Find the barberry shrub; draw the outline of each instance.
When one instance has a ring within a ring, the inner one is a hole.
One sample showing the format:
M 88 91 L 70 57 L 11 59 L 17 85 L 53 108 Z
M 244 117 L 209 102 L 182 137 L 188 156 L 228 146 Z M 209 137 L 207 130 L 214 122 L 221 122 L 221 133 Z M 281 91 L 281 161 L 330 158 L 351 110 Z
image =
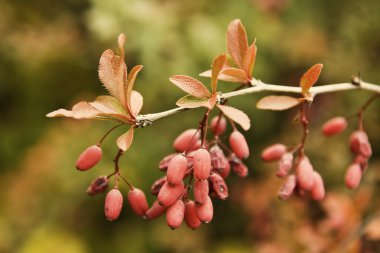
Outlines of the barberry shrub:
M 94 167 L 102 158 L 102 141 L 117 127 L 129 126 L 125 133 L 118 137 L 116 141 L 118 151 L 114 159 L 114 171 L 107 175 L 96 177 L 86 191 L 91 196 L 103 193 L 108 189 L 111 177 L 115 178 L 113 188 L 106 194 L 104 211 L 107 219 L 116 220 L 121 213 L 124 198 L 118 187 L 120 179 L 128 185 L 129 191 L 126 195 L 127 201 L 132 209 L 137 215 L 150 220 L 165 214 L 167 225 L 174 230 L 184 223 L 191 229 L 198 229 L 202 224 L 212 222 L 215 200 L 226 200 L 229 195 L 227 180 L 233 173 L 240 177 L 246 177 L 251 169 L 243 163 L 250 153 L 248 142 L 242 132 L 249 130 L 251 125 L 249 117 L 238 109 L 227 105 L 229 99 L 237 96 L 264 91 L 270 91 L 299 94 L 298 96 L 278 95 L 269 95 L 261 99 L 257 104 L 258 109 L 279 111 L 296 108 L 297 114 L 295 118 L 302 126 L 302 135 L 297 145 L 273 144 L 263 150 L 261 157 L 264 162 L 278 162 L 277 176 L 283 179 L 283 183 L 278 192 L 278 197 L 284 201 L 292 196 L 309 197 L 316 201 L 321 201 L 325 195 L 324 180 L 304 151 L 309 131 L 310 106 L 318 94 L 343 90 L 365 89 L 376 93 L 354 114 L 347 117 L 335 117 L 322 125 L 322 133 L 326 136 L 337 135 L 346 129 L 350 120 L 357 116 L 358 126 L 349 139 L 349 147 L 354 155 L 353 162 L 349 165 L 345 178 L 345 185 L 351 189 L 358 187 L 372 154 L 371 144 L 363 125 L 363 113 L 372 102 L 380 96 L 379 86 L 363 82 L 356 77 L 350 83 L 336 84 L 314 87 L 321 73 L 323 65 L 317 64 L 308 69 L 300 79 L 299 87 L 292 87 L 266 84 L 252 77 L 257 51 L 255 41 L 249 45 L 245 29 L 239 20 L 232 20 L 227 29 L 227 54 L 217 55 L 212 62 L 211 69 L 199 74 L 210 79 L 210 89 L 198 80 L 184 75 L 174 75 L 168 80 L 187 94 L 176 102 L 177 108 L 163 112 L 143 115 L 139 114 L 143 104 L 143 96 L 134 89 L 134 83 L 143 65 L 134 66 L 128 73 L 125 61 L 124 45 L 127 37 L 122 33 L 118 38 L 118 54 L 109 49 L 102 53 L 99 63 L 99 79 L 110 94 L 98 97 L 92 102 L 80 102 L 74 105 L 71 110 L 60 109 L 47 114 L 48 117 L 70 117 L 76 119 L 99 119 L 117 122 L 96 144 L 89 147 L 78 158 L 76 168 L 82 172 Z M 154 121 L 172 114 L 195 108 L 204 108 L 205 114 L 193 124 L 198 127 L 185 130 L 174 139 L 172 153 L 163 157 L 157 166 L 164 175 L 151 184 L 151 192 L 157 199 L 149 206 L 145 193 L 133 185 L 122 173 L 119 166 L 119 159 L 132 145 L 135 130 L 151 125 Z M 217 89 L 219 80 L 229 83 L 236 83 L 240 85 L 234 92 L 222 93 Z M 210 114 L 217 110 L 217 115 L 210 119 Z

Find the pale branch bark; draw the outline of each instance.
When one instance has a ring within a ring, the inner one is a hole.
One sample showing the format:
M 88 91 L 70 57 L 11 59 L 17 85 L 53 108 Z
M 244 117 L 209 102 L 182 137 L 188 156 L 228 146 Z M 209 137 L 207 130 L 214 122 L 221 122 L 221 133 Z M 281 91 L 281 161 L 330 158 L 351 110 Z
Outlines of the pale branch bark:
M 252 87 L 226 93 L 220 94 L 218 100 L 218 101 L 222 101 L 226 99 L 238 96 L 269 91 L 273 92 L 286 93 L 290 93 L 301 94 L 301 88 L 299 87 L 279 85 L 267 84 L 261 81 L 256 79 L 252 79 L 250 83 L 251 83 Z M 312 96 L 313 97 L 319 94 L 336 92 L 354 90 L 364 90 L 374 92 L 380 94 L 380 86 L 378 85 L 360 81 L 359 84 L 345 83 L 330 84 L 321 86 L 312 87 L 309 91 Z M 154 121 L 189 109 L 179 107 L 162 112 L 142 115 L 140 115 L 137 118 L 140 127 L 151 125 Z

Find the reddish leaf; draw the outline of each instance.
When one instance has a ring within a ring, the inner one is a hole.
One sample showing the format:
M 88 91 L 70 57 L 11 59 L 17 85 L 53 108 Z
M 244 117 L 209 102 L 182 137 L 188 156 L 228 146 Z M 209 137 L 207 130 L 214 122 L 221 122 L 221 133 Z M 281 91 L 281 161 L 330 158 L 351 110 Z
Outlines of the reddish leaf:
M 239 68 L 243 68 L 243 60 L 245 56 L 248 49 L 248 41 L 245 29 L 241 23 L 240 19 L 236 19 L 231 22 L 228 27 L 227 32 L 227 48 L 230 55 L 236 64 Z
M 130 101 L 131 107 L 131 111 L 133 115 L 133 116 L 137 116 L 139 113 L 143 105 L 143 99 L 142 95 L 138 92 L 134 90 L 132 90 Z
M 178 100 L 175 104 L 183 108 L 196 108 L 203 107 L 210 108 L 210 105 L 209 98 L 198 98 L 191 95 L 186 95 Z
M 131 145 L 133 140 L 134 130 L 134 129 L 132 126 L 128 131 L 119 137 L 118 138 L 116 142 L 117 142 L 117 146 L 120 147 L 118 148 L 124 151 L 127 151 Z
M 128 75 L 127 83 L 126 88 L 126 97 L 127 105 L 129 110 L 133 115 L 132 111 L 131 104 L 131 95 L 134 85 L 137 75 L 139 72 L 143 67 L 142 65 L 137 65 L 133 67 Z
M 229 106 L 223 105 L 217 105 L 220 110 L 224 113 L 224 115 L 237 123 L 245 130 L 247 131 L 250 127 L 250 120 L 248 116 L 243 112 L 235 108 Z
M 300 85 L 302 89 L 302 93 L 304 96 L 307 95 L 307 94 L 309 90 L 317 81 L 321 72 L 322 68 L 323 68 L 323 64 L 317 64 L 313 66 L 305 72 L 300 81 Z
M 124 85 L 126 78 L 127 72 L 127 68 L 123 59 L 119 56 L 114 54 L 113 50 L 107 49 L 109 50 L 104 51 L 100 59 L 99 64 L 99 78 L 103 84 L 110 93 L 113 96 L 119 100 L 124 107 L 125 105 L 125 100 L 124 93 L 125 95 Z
M 226 55 L 224 54 L 216 57 L 213 61 L 212 68 L 211 85 L 212 89 L 212 93 L 214 93 L 217 89 L 217 82 L 218 76 L 222 69 L 226 61 Z
M 169 78 L 171 82 L 184 91 L 191 95 L 195 97 L 202 98 L 209 97 L 212 95 L 211 94 L 205 86 L 199 81 L 195 79 L 188 76 L 182 75 L 176 75 Z
M 48 117 L 69 117 L 77 119 L 84 119 L 93 118 L 100 114 L 100 112 L 86 102 L 80 102 L 76 104 L 75 104 L 72 109 L 71 111 L 63 109 L 60 109 L 52 112 L 46 115 Z
M 236 83 L 246 82 L 246 78 L 243 79 L 238 77 L 233 76 L 224 74 L 222 69 L 222 72 L 219 74 L 218 79 L 223 81 L 230 82 L 238 82 Z M 207 70 L 207 71 L 200 73 L 199 75 L 203 77 L 211 77 L 211 70 Z
M 121 33 L 120 35 L 119 33 L 118 40 L 118 44 L 122 60 L 123 58 L 124 60 L 124 46 L 126 41 L 126 37 L 125 34 Z
M 281 96 L 271 95 L 261 99 L 256 105 L 258 109 L 271 110 L 275 110 L 279 111 L 289 109 L 299 104 L 303 100 L 288 96 Z
M 90 102 L 89 104 L 96 109 L 102 113 L 107 114 L 121 114 L 125 115 L 126 113 L 126 111 L 125 110 L 117 99 L 111 96 L 98 96 L 94 102 Z
M 226 68 L 222 70 L 221 74 L 224 76 L 228 76 L 234 80 L 238 82 L 245 83 L 250 80 L 249 79 L 245 71 L 241 69 L 235 68 Z
M 245 71 L 249 78 L 249 80 L 252 76 L 253 70 L 254 67 L 257 50 L 255 43 L 253 43 L 249 48 L 246 53 L 244 57 L 243 66 Z

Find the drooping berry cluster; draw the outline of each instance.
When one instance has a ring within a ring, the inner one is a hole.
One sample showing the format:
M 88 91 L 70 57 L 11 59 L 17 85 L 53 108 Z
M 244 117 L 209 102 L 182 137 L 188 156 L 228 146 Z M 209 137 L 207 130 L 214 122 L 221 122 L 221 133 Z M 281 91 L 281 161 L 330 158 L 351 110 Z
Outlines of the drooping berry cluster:
M 173 229 L 178 228 L 184 220 L 189 228 L 196 229 L 203 223 L 209 223 L 213 217 L 213 207 L 212 198 L 224 200 L 228 197 L 228 187 L 225 180 L 230 174 L 231 168 L 238 176 L 243 177 L 248 176 L 248 168 L 243 164 L 241 159 L 249 157 L 249 151 L 247 143 L 243 135 L 235 129 L 229 137 L 229 142 L 231 149 L 221 142 L 219 138 L 226 130 L 226 120 L 222 115 L 212 118 L 210 125 L 210 129 L 213 134 L 213 138 L 210 142 L 202 141 L 201 135 L 205 135 L 206 133 L 201 134 L 202 125 L 199 129 L 189 129 L 180 134 L 175 140 L 173 144 L 176 153 L 171 154 L 163 158 L 158 166 L 160 170 L 166 172 L 166 176 L 160 178 L 153 183 L 151 189 L 152 195 L 157 195 L 157 199 L 153 205 L 147 212 L 145 216 L 149 219 L 153 219 L 166 212 L 166 217 L 167 225 Z M 225 154 L 225 151 L 229 153 L 228 158 Z

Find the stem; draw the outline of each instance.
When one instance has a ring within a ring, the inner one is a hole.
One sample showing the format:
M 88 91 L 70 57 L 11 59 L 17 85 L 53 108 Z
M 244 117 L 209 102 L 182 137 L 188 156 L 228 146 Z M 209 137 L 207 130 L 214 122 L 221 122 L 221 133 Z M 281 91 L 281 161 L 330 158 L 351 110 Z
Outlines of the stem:
M 302 91 L 300 87 L 285 86 L 281 85 L 266 84 L 261 81 L 256 79 L 252 79 L 250 83 L 251 83 L 252 87 L 247 88 L 226 93 L 219 95 L 218 101 L 223 101 L 229 98 L 244 95 L 269 91 L 283 93 L 291 93 L 302 94 Z M 331 84 L 320 86 L 312 87 L 309 91 L 313 97 L 314 96 L 320 94 L 336 92 L 354 90 L 364 90 L 371 91 L 377 93 L 380 97 L 380 86 L 378 85 L 360 81 L 359 86 L 351 83 L 343 83 Z M 152 124 L 153 121 L 188 110 L 190 109 L 178 107 L 162 112 L 142 115 L 138 115 L 136 119 L 139 125 L 146 126 Z
M 308 101 L 307 103 L 306 101 L 302 103 L 301 108 L 300 122 L 301 122 L 303 129 L 303 135 L 299 145 L 298 148 L 300 156 L 301 157 L 305 156 L 304 155 L 304 148 L 307 137 L 309 133 L 309 131 L 308 126 L 309 122 L 307 118 L 307 111 Z
M 373 101 L 379 97 L 380 97 L 380 94 L 379 93 L 375 93 L 377 94 L 372 95 L 361 108 L 362 109 L 360 110 L 364 112 L 369 106 Z
M 108 130 L 106 134 L 101 138 L 97 145 L 100 146 L 106 137 L 115 129 L 122 125 L 124 125 L 124 123 L 120 123 L 122 124 L 119 124 L 115 126 Z

